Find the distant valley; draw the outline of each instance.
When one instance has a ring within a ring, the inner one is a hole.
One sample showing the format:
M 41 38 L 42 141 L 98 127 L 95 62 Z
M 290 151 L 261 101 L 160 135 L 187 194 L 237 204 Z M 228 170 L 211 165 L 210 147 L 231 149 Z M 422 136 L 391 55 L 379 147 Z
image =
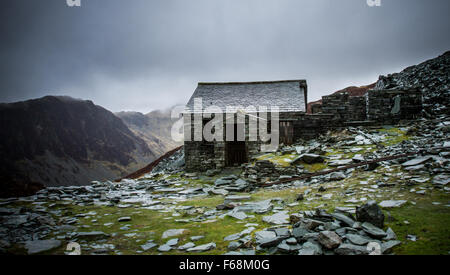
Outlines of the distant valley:
M 159 155 L 160 155 L 183 144 L 181 143 L 173 141 L 171 137 L 171 131 L 173 123 L 171 119 L 171 114 L 169 110 L 162 111 L 158 110 L 147 114 L 143 114 L 139 112 L 121 112 L 114 114 L 123 120 L 123 121 L 134 134 L 144 140 L 150 148 Z
M 32 194 L 44 186 L 59 186 L 86 185 L 95 180 L 113 180 L 132 172 L 143 167 L 176 145 L 170 141 L 170 116 L 166 117 L 164 112 L 154 112 L 141 117 L 137 114 L 123 113 L 116 115 L 91 101 L 75 99 L 68 97 L 47 96 L 43 98 L 14 103 L 0 104 L 0 197 L 25 195 Z

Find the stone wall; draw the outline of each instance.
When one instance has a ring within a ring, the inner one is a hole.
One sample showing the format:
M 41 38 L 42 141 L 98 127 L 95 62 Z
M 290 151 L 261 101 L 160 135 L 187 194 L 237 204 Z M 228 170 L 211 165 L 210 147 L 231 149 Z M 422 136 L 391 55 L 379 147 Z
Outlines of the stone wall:
M 354 97 L 349 97 L 348 108 L 348 112 L 346 121 L 362 121 L 366 120 L 366 103 L 367 105 L 366 98 L 363 96 L 352 96 Z
M 336 119 L 345 120 L 348 113 L 348 105 L 349 97 L 348 93 L 336 93 L 338 94 L 334 94 L 327 96 L 323 96 L 322 99 L 322 113 L 327 114 L 334 114 L 334 115 Z
M 187 141 L 184 145 L 185 160 L 186 166 L 186 171 L 205 171 L 209 169 L 212 169 L 216 167 L 215 158 L 215 148 L 216 144 L 212 142 L 204 142 Z
M 311 105 L 311 113 L 313 114 L 322 113 L 322 103 L 318 103 Z
M 306 139 L 306 140 L 315 138 L 322 134 L 324 134 L 329 130 L 335 129 L 339 128 L 341 124 L 339 119 L 333 114 L 314 114 L 310 115 L 304 115 L 300 117 L 294 124 L 294 140 L 302 139 Z
M 402 119 L 414 119 L 421 116 L 422 108 L 422 92 L 415 90 L 402 91 L 400 90 L 369 90 L 366 95 L 367 102 L 368 102 L 366 110 L 368 119 L 382 123 L 389 122 L 395 122 Z
M 327 96 L 322 97 L 322 103 L 321 112 L 324 114 L 333 114 L 337 120 L 346 121 L 362 121 L 366 120 L 366 101 L 364 97 L 358 96 L 351 96 L 346 92 L 338 93 Z
M 185 141 L 184 145 L 186 164 L 186 171 L 205 171 L 211 169 L 221 168 L 225 167 L 226 161 L 226 142 L 222 141 L 207 142 L 203 140 L 204 141 Z M 251 160 L 257 155 L 261 153 L 261 147 L 262 143 L 258 133 L 257 141 L 251 141 L 249 133 L 249 117 L 246 115 L 245 124 L 245 130 L 246 150 L 248 154 L 248 159 Z M 288 113 L 280 113 L 279 116 L 280 121 L 296 121 L 303 118 L 304 114 L 300 112 L 292 112 Z M 195 124 L 193 115 L 184 114 L 185 132 L 190 130 L 192 139 L 194 138 L 195 134 L 194 135 Z M 226 115 L 223 116 L 224 124 L 223 140 L 226 138 L 226 128 L 225 123 Z M 271 117 L 269 113 L 268 117 L 268 129 L 271 129 Z M 203 119 L 202 125 L 204 126 L 210 119 Z M 302 134 L 294 132 L 294 137 Z M 255 116 L 259 116 L 259 114 L 252 114 Z M 237 121 L 236 116 L 233 121 Z

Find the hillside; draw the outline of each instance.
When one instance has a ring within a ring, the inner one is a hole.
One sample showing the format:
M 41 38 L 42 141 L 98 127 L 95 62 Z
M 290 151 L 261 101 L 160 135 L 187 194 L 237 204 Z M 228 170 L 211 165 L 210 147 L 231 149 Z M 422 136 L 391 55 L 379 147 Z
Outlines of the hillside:
M 65 97 L 48 96 L 43 98 L 8 104 L 0 104 L 0 159 L 1 163 L 0 174 L 2 180 L 1 196 L 18 193 L 30 185 L 34 186 L 87 185 L 90 181 L 101 179 L 105 180 L 114 179 L 132 171 L 155 159 L 157 154 L 149 148 L 144 140 L 133 134 L 122 121 L 107 110 L 91 102 Z
M 161 111 L 154 111 L 147 114 L 143 114 L 138 112 L 124 112 L 116 113 L 116 115 L 123 120 L 123 121 L 133 133 L 145 141 L 150 148 L 152 148 L 157 155 L 161 155 L 183 144 L 182 143 L 178 143 L 172 140 L 171 133 L 173 122 L 170 115 L 170 111 Z

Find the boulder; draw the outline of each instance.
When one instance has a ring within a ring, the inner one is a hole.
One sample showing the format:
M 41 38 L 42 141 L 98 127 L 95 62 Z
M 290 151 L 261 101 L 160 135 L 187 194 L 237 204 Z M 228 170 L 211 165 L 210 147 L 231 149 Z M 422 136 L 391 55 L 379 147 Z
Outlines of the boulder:
M 329 231 L 323 231 L 319 233 L 318 239 L 319 243 L 328 249 L 333 249 L 339 246 L 342 242 L 341 238 L 335 232 Z
M 361 222 L 362 223 L 367 222 L 372 224 L 380 228 L 384 228 L 384 221 L 385 217 L 381 209 L 377 204 L 375 201 L 370 201 L 365 204 L 359 207 L 356 207 L 356 215 L 357 221 Z

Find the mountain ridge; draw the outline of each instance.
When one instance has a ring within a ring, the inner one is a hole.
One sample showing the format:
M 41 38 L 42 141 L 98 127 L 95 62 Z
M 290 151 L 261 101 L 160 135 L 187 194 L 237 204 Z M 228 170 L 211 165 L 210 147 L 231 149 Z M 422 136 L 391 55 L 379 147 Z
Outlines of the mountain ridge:
M 15 183 L 25 187 L 29 185 L 38 186 L 38 183 L 45 186 L 72 185 L 88 185 L 92 180 L 109 179 L 114 179 L 140 168 L 157 157 L 158 153 L 149 148 L 146 142 L 131 131 L 122 120 L 109 111 L 89 100 L 76 99 L 65 96 L 46 96 L 41 98 L 12 103 L 0 103 L 0 176 L 2 187 L 0 191 L 3 196 L 11 190 L 17 190 Z

